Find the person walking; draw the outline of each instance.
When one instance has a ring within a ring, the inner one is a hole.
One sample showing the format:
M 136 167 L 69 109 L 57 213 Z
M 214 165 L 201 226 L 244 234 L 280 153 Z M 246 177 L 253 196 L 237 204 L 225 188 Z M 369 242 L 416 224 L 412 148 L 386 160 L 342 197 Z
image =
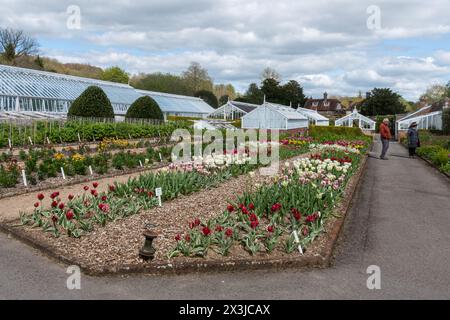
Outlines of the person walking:
M 389 147 L 389 142 L 392 136 L 391 133 L 389 126 L 389 119 L 385 118 L 381 124 L 380 127 L 380 135 L 382 146 L 382 151 L 380 157 L 380 159 L 385 160 L 387 160 L 386 155 L 387 151 Z
M 416 122 L 412 122 L 409 127 L 407 134 L 408 141 L 409 157 L 413 159 L 416 153 L 416 148 L 421 146 L 420 145 L 419 134 L 417 128 L 417 124 Z

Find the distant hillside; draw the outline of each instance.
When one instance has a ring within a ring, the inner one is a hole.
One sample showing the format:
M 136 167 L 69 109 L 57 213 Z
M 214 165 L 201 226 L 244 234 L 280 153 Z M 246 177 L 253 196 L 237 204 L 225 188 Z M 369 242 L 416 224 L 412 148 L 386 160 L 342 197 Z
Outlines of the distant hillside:
M 18 67 L 20 67 L 58 73 L 89 78 L 100 79 L 103 72 L 102 68 L 85 64 L 71 63 L 62 63 L 54 59 L 47 58 L 43 57 L 25 56 L 16 59 L 12 65 Z M 0 59 L 0 64 L 11 65 L 11 64 L 4 61 Z

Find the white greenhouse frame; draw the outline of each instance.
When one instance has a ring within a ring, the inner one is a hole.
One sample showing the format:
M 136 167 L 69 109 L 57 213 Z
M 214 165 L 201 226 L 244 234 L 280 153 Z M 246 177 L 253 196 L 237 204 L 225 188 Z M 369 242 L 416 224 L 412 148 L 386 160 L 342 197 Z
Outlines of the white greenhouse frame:
M 340 126 L 353 127 L 354 121 L 358 121 L 358 127 L 362 129 L 363 130 L 367 130 L 374 131 L 376 126 L 376 122 L 373 120 L 359 113 L 358 113 L 356 109 L 354 109 L 351 113 L 343 117 L 336 120 L 335 122 L 335 126 Z
M 329 119 L 324 116 L 320 114 L 315 110 L 314 110 L 298 107 L 297 112 L 309 119 L 310 124 L 313 124 L 317 126 L 329 126 Z
M 282 130 L 286 130 L 302 128 L 308 128 L 310 120 L 293 109 L 287 106 L 266 102 L 265 101 L 262 105 L 242 117 L 241 127 L 245 129 L 261 129 Z
M 232 120 L 230 121 L 241 119 L 243 116 L 257 108 L 259 105 L 240 102 L 229 101 L 217 109 L 207 116 L 211 119 L 215 119 Z M 242 105 L 244 107 L 250 108 L 253 110 L 248 111 L 242 109 Z
M 422 112 L 431 109 L 433 105 L 428 105 L 400 119 L 396 121 L 397 126 L 396 127 L 398 131 L 403 131 L 407 130 L 412 122 L 416 122 L 418 126 L 416 127 L 419 129 L 431 130 L 430 129 L 442 130 L 442 111 L 436 111 L 424 114 L 419 114 Z

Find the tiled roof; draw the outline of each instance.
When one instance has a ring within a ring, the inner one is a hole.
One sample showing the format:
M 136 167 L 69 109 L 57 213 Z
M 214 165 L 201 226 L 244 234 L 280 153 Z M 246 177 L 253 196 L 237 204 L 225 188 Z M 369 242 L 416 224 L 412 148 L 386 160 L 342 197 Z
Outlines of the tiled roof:
M 337 111 L 342 110 L 343 107 L 341 105 L 341 109 L 338 109 L 339 104 L 340 106 L 340 101 L 337 99 L 327 99 L 325 104 L 325 99 L 308 99 L 305 103 L 305 108 L 320 111 Z

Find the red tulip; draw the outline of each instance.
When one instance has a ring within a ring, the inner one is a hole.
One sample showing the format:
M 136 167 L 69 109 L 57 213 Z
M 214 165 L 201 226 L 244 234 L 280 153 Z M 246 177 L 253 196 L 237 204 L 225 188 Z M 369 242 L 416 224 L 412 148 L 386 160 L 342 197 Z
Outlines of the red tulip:
M 252 221 L 257 221 L 258 220 L 257 216 L 253 213 L 252 213 L 249 218 L 251 222 Z
M 249 207 L 250 210 L 254 210 L 255 208 L 254 204 L 252 203 L 250 203 L 248 207 Z
M 86 192 L 87 190 L 88 192 L 89 188 L 88 186 L 84 186 L 83 188 Z
M 211 230 L 207 227 L 206 226 L 202 228 L 202 232 L 204 235 L 205 236 L 209 236 L 211 234 Z
M 153 192 L 149 191 L 150 192 L 147 192 L 148 197 L 153 197 Z
M 248 215 L 249 213 L 248 209 L 245 207 L 244 207 L 241 209 L 243 214 Z
M 215 229 L 216 232 L 220 232 L 223 231 L 224 228 L 222 226 L 218 225 L 217 225 Z
M 190 222 L 189 224 L 189 228 L 192 229 L 196 226 L 195 225 L 194 222 Z
M 256 228 L 259 224 L 260 223 L 256 220 L 257 221 L 251 221 L 251 224 L 250 225 L 252 229 L 256 229 Z
M 106 200 L 107 202 L 107 196 L 105 195 L 101 197 L 101 200 L 105 202 Z
M 115 186 L 113 185 L 109 185 L 109 190 L 110 192 L 114 192 L 115 190 Z
M 58 208 L 62 210 L 63 208 L 64 210 L 64 205 L 65 207 L 64 203 L 61 202 L 58 207 Z
M 68 197 L 69 200 L 73 200 L 74 196 L 75 195 L 69 194 Z
M 191 240 L 190 235 L 186 235 L 185 237 L 185 241 L 188 242 L 192 241 Z
M 230 203 L 227 207 L 227 211 L 230 212 L 230 213 L 234 211 L 234 208 Z
M 91 191 L 91 195 L 94 195 L 92 196 L 97 197 L 98 195 L 98 194 L 97 190 L 93 189 Z
M 34 206 L 35 208 L 39 207 L 40 203 L 39 205 L 39 202 L 35 202 L 37 203 L 34 203 Z
M 297 210 L 299 209 L 293 208 L 292 207 L 291 212 L 293 215 L 295 220 L 298 221 L 301 219 L 301 213 Z
M 313 213 L 312 215 L 308 215 L 306 218 L 307 223 L 308 222 L 312 222 L 311 223 L 315 221 L 316 219 Z
M 274 227 L 271 225 L 267 227 L 267 231 L 270 233 L 273 233 L 274 231 Z
M 201 223 L 200 219 L 196 218 L 194 221 L 194 225 L 197 226 L 199 226 Z
M 178 233 L 175 237 L 175 239 L 177 242 L 181 240 L 181 235 L 179 234 Z
M 56 201 L 52 201 L 51 206 L 54 208 L 56 208 L 58 204 L 58 202 Z
M 37 195 L 37 198 L 41 201 L 45 198 L 44 194 L 40 193 Z
M 66 211 L 66 216 L 67 220 L 72 220 L 74 216 L 74 213 L 72 211 L 68 211 L 67 213 Z
M 54 214 L 51 218 L 53 223 L 55 223 L 59 220 L 58 219 Z
M 225 235 L 228 237 L 231 237 L 233 234 L 233 230 L 229 228 L 225 231 Z
M 51 199 L 54 199 L 59 196 L 59 192 L 53 192 L 50 196 Z
M 99 184 L 98 182 L 93 182 L 92 185 L 94 188 L 97 188 Z

